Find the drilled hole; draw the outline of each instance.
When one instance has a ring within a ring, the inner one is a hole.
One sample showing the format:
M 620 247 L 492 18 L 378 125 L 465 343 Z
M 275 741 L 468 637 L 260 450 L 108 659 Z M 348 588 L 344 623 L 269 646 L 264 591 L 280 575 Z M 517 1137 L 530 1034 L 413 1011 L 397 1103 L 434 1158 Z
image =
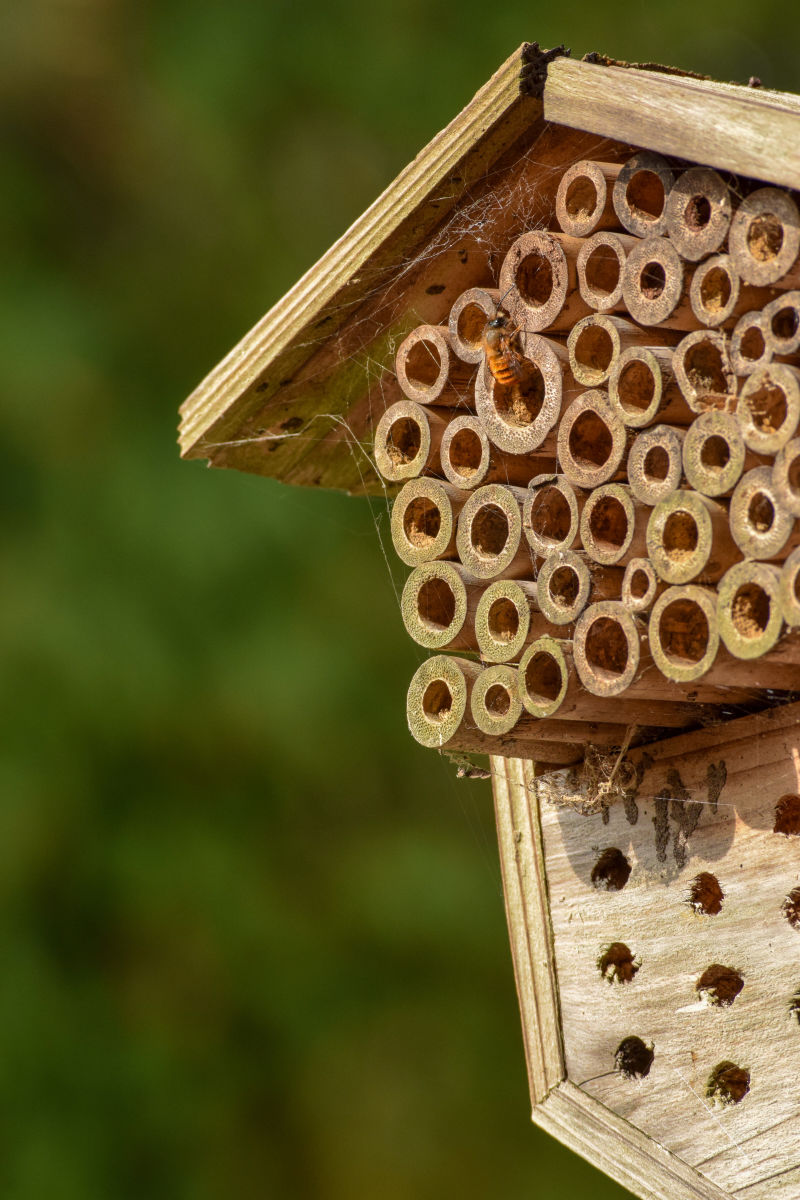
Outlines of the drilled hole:
M 593 293 L 600 295 L 611 295 L 619 287 L 621 271 L 619 257 L 612 247 L 605 245 L 600 245 L 588 255 L 584 269 L 586 284 Z
M 481 346 L 488 319 L 486 313 L 482 307 L 476 304 L 471 303 L 465 305 L 458 317 L 457 328 L 458 336 L 463 343 L 475 349 Z
M 628 642 L 623 629 L 618 621 L 607 617 L 600 617 L 592 623 L 586 637 L 584 650 L 586 661 L 596 674 L 602 678 L 614 680 L 624 673 L 628 663 L 629 651 Z
M 643 476 L 649 481 L 656 482 L 662 482 L 668 477 L 670 462 L 669 453 L 661 446 L 657 445 L 650 448 L 645 454 L 642 465 Z
M 568 537 L 572 524 L 572 514 L 569 503 L 559 488 L 549 484 L 539 489 L 532 502 L 530 514 L 530 527 L 540 541 L 560 546 Z
M 800 928 L 800 888 L 795 888 L 785 898 L 782 905 L 782 911 L 784 916 L 790 925 L 796 929 Z
M 453 700 L 450 689 L 445 681 L 437 679 L 429 684 L 424 694 L 422 704 L 423 710 L 429 721 L 436 722 L 441 722 L 448 718 L 452 710 Z
M 731 460 L 730 447 L 726 439 L 719 435 L 711 435 L 704 440 L 700 453 L 700 462 L 705 469 L 710 472 L 722 472 Z
M 761 534 L 766 534 L 771 529 L 775 519 L 775 509 L 772 501 L 767 493 L 760 491 L 755 491 L 751 498 L 748 507 L 748 522 L 753 530 Z
M 603 467 L 611 456 L 613 445 L 612 433 L 605 421 L 593 410 L 585 410 L 575 420 L 569 432 L 568 444 L 571 457 L 578 466 L 589 469 Z
M 788 414 L 788 405 L 784 390 L 779 386 L 765 382 L 759 388 L 743 398 L 753 424 L 758 431 L 768 434 L 779 430 L 786 421 Z
M 519 628 L 519 614 L 516 607 L 511 600 L 506 597 L 500 597 L 492 603 L 487 614 L 487 623 L 490 634 L 495 641 L 506 644 L 511 642 L 517 635 Z
M 533 252 L 522 259 L 515 273 L 515 283 L 518 291 L 523 300 L 534 307 L 540 307 L 548 302 L 553 292 L 553 275 L 552 266 L 548 258 L 539 253 Z
M 771 603 L 768 593 L 754 581 L 741 586 L 734 595 L 731 607 L 731 620 L 738 633 L 744 638 L 759 638 L 769 626 Z
M 405 359 L 405 368 L 406 376 L 412 384 L 424 387 L 430 387 L 438 380 L 442 365 L 440 352 L 434 343 L 425 340 L 421 340 L 414 343 Z
M 418 423 L 411 418 L 401 418 L 391 424 L 386 442 L 386 449 L 388 457 L 395 466 L 411 464 L 419 454 L 421 446 L 421 431 Z
M 699 533 L 695 518 L 688 512 L 679 510 L 670 513 L 664 524 L 662 539 L 662 545 L 665 553 L 670 560 L 676 563 L 685 562 L 695 554 L 698 545 Z
M 606 328 L 599 325 L 589 325 L 583 329 L 576 340 L 573 351 L 576 362 L 590 378 L 591 382 L 600 382 L 608 372 L 614 353 L 614 345 L 611 337 Z
M 620 404 L 625 411 L 635 415 L 646 411 L 653 402 L 656 392 L 656 381 L 652 369 L 641 359 L 633 359 L 624 366 L 617 380 L 617 394 Z
M 607 495 L 602 497 L 592 506 L 589 516 L 588 525 L 594 547 L 601 552 L 614 552 L 623 546 L 628 534 L 628 519 L 624 506 L 616 497 Z
M 800 797 L 796 794 L 787 794 L 780 798 L 776 806 L 773 832 L 780 834 L 795 836 L 800 835 Z
M 740 339 L 739 348 L 740 356 L 750 362 L 758 362 L 765 353 L 766 346 L 763 334 L 758 325 L 750 325 Z
M 727 385 L 721 352 L 717 346 L 708 341 L 699 341 L 690 347 L 684 357 L 684 368 L 688 381 L 695 392 L 699 394 L 717 393 L 727 393 Z
M 618 1045 L 614 1058 L 616 1070 L 624 1077 L 629 1079 L 646 1077 L 649 1073 L 654 1059 L 654 1049 L 646 1045 L 643 1040 L 635 1036 L 631 1036 L 626 1038 Z
M 706 1097 L 713 1102 L 723 1105 L 738 1104 L 750 1090 L 750 1071 L 738 1066 L 729 1060 L 725 1060 L 717 1065 L 712 1071 L 706 1086 Z
M 675 665 L 694 664 L 702 660 L 707 652 L 710 632 L 707 618 L 701 607 L 694 601 L 687 599 L 679 599 L 673 601 L 664 608 L 659 621 L 659 636 L 662 649 L 666 658 Z
M 598 199 L 596 187 L 589 177 L 579 175 L 568 185 L 565 201 L 565 207 L 568 214 L 573 220 L 585 220 L 593 215 L 598 205 Z
M 569 609 L 574 605 L 578 597 L 580 588 L 580 580 L 577 573 L 572 566 L 563 565 L 555 569 L 549 579 L 548 589 L 552 602 L 562 609 Z
M 493 391 L 494 406 L 499 415 L 509 424 L 523 428 L 530 426 L 537 418 L 544 402 L 546 391 L 544 379 L 540 370 L 534 363 L 527 363 L 526 376 L 522 382 L 508 386 L 502 385 L 495 380 Z
M 717 1006 L 730 1006 L 744 987 L 744 981 L 740 973 L 734 969 L 720 964 L 711 964 L 698 979 L 695 986 L 698 993 L 710 1004 Z
M 771 320 L 771 328 L 775 337 L 783 341 L 788 341 L 794 339 L 800 325 L 800 315 L 795 307 L 788 306 L 775 312 Z
M 666 284 L 666 273 L 663 265 L 657 261 L 652 261 L 645 264 L 640 274 L 639 283 L 641 293 L 646 299 L 653 300 L 657 299 L 663 292 Z
M 663 212 L 665 200 L 664 186 L 659 176 L 654 172 L 647 170 L 641 170 L 634 173 L 627 184 L 626 193 L 626 200 L 630 210 L 641 220 L 652 222 L 657 221 Z
M 702 306 L 707 313 L 715 315 L 723 311 L 730 302 L 732 287 L 730 275 L 726 269 L 720 266 L 715 266 L 706 272 L 701 281 L 700 288 L 700 297 Z
M 493 684 L 486 692 L 484 703 L 487 711 L 492 714 L 501 717 L 506 716 L 510 710 L 511 706 L 511 697 L 507 688 L 499 684 Z
M 711 218 L 712 212 L 710 203 L 706 196 L 698 194 L 691 197 L 684 209 L 684 220 L 687 228 L 693 232 L 700 232 L 707 226 Z
M 591 882 L 595 887 L 610 890 L 622 890 L 627 883 L 631 873 L 631 865 L 623 853 L 617 848 L 611 847 L 602 852 L 592 868 L 591 875 Z
M 405 536 L 410 544 L 419 549 L 427 547 L 433 543 L 439 534 L 441 525 L 441 514 L 439 509 L 428 497 L 416 497 L 407 507 L 403 516 L 403 524 Z
M 749 251 L 753 258 L 761 262 L 768 262 L 774 259 L 780 252 L 784 239 L 783 227 L 778 217 L 771 213 L 764 213 L 754 218 L 750 223 L 747 234 L 747 242 Z
M 700 872 L 692 882 L 689 895 L 689 902 L 694 911 L 700 914 L 714 916 L 721 912 L 724 893 L 716 876 L 708 872 Z
M 476 512 L 471 525 L 471 537 L 472 545 L 476 553 L 482 557 L 489 558 L 496 557 L 502 553 L 508 541 L 510 531 L 507 516 L 501 508 L 494 504 L 486 504 Z
M 530 659 L 525 671 L 525 682 L 527 693 L 532 700 L 547 703 L 557 700 L 563 686 L 564 681 L 561 666 L 554 656 L 544 651 L 539 651 Z
M 625 943 L 615 942 L 605 948 L 598 959 L 597 966 L 601 975 L 610 982 L 625 983 L 631 982 L 639 969 L 640 964 L 635 961 L 633 953 Z
M 448 453 L 450 465 L 454 472 L 466 479 L 474 476 L 480 467 L 483 455 L 483 449 L 480 437 L 473 429 L 463 428 L 456 432 L 450 442 Z
M 456 600 L 452 590 L 445 580 L 435 577 L 425 581 L 419 590 L 417 597 L 417 609 L 420 622 L 431 630 L 440 631 L 449 628 L 455 618 Z

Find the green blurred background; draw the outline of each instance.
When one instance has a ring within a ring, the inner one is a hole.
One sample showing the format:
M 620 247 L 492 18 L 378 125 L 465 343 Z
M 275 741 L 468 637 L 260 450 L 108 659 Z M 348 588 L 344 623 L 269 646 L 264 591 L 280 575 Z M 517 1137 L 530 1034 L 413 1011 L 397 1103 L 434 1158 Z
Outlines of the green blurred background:
M 796 39 L 778 2 L 574 3 L 568 7 L 462 2 L 453 9 L 407 0 L 254 4 L 242 0 L 7 0 L 0 14 L 0 90 L 4 138 L 2 204 L 2 550 L 3 738 L 0 843 L 0 1193 L 5 1200 L 248 1200 L 252 1198 L 621 1198 L 625 1193 L 531 1126 L 488 783 L 457 782 L 449 764 L 412 744 L 404 728 L 404 690 L 419 657 L 403 632 L 374 521 L 387 528 L 381 506 L 180 463 L 174 443 L 177 406 L 191 388 L 342 231 L 523 39 L 590 49 L 794 89 L 800 84 Z

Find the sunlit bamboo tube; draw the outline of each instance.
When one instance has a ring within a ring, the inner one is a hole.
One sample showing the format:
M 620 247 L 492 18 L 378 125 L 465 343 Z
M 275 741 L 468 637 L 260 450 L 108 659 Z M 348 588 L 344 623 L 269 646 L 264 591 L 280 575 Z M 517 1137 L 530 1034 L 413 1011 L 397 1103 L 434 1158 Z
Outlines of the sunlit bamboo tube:
M 758 454 L 775 455 L 781 447 L 794 437 L 800 422 L 800 370 L 787 364 L 773 362 L 749 375 L 741 389 L 736 410 L 736 414 L 746 446 Z
M 796 548 L 787 558 L 782 566 L 779 587 L 779 593 L 782 611 L 784 619 L 789 626 L 794 627 L 800 626 L 800 548 Z
M 473 365 L 481 362 L 484 352 L 484 345 L 483 341 L 487 323 L 495 317 L 501 296 L 499 289 L 489 288 L 471 288 L 460 295 L 453 304 L 449 317 L 449 340 L 451 348 L 462 361 Z
M 642 557 L 630 558 L 625 568 L 622 584 L 620 600 L 624 608 L 633 613 L 643 613 L 649 610 L 666 585 L 659 579 L 649 559 Z
M 585 721 L 615 721 L 626 726 L 640 724 L 644 718 L 649 725 L 670 728 L 682 728 L 711 718 L 717 710 L 708 705 L 680 701 L 648 699 L 646 707 L 637 699 L 628 699 L 627 693 L 607 699 L 596 696 L 586 690 L 579 679 L 573 663 L 572 643 L 544 635 L 530 644 L 521 658 L 518 671 L 518 690 L 525 710 L 540 719 L 556 715 L 564 720 Z
M 698 416 L 686 433 L 683 443 L 683 467 L 688 483 L 699 492 L 710 497 L 718 497 L 728 495 L 736 485 L 746 466 L 754 466 L 753 455 L 748 453 L 737 419 L 733 414 L 711 410 Z
M 406 630 L 415 642 L 429 650 L 462 649 L 475 649 L 477 644 L 473 623 L 482 588 L 459 563 L 436 561 L 415 568 L 406 581 L 401 598 L 401 614 Z
M 557 551 L 547 556 L 539 568 L 537 579 L 537 601 L 540 612 L 555 626 L 565 626 L 574 623 L 590 601 L 618 597 L 621 589 L 622 569 L 602 566 L 592 561 L 583 551 Z
M 786 443 L 777 454 L 773 465 L 772 482 L 775 495 L 781 506 L 795 518 L 800 517 L 800 438 L 795 438 Z
M 646 532 L 651 510 L 635 498 L 629 487 L 623 484 L 613 483 L 600 486 L 592 491 L 583 508 L 580 521 L 580 536 L 585 552 L 593 561 L 606 566 L 626 563 L 629 558 L 642 556 L 646 548 Z M 621 594 L 618 590 L 614 599 Z
M 729 235 L 729 250 L 740 277 L 746 282 L 761 285 L 774 284 L 786 290 L 797 287 L 800 280 L 797 260 L 800 249 L 800 215 L 794 201 L 786 191 L 772 187 L 763 187 L 749 194 L 742 202 L 732 220 Z
M 403 562 L 414 567 L 438 558 L 456 558 L 456 520 L 469 494 L 448 484 L 432 479 L 412 479 L 405 484 L 394 501 L 391 517 L 391 535 L 396 552 Z
M 642 325 L 684 330 L 697 328 L 698 321 L 691 307 L 689 292 L 690 283 L 680 256 L 668 239 L 650 237 L 638 244 L 627 256 L 623 279 L 623 298 L 629 313 Z
M 528 737 L 516 737 L 513 732 L 504 736 L 488 735 L 476 727 L 471 711 L 471 693 L 482 669 L 475 661 L 447 655 L 437 655 L 423 662 L 412 678 L 407 697 L 407 719 L 411 735 L 422 745 L 431 748 L 529 758 L 544 764 L 565 765 L 579 761 L 583 754 L 582 747 Z
M 686 431 L 661 424 L 648 428 L 639 434 L 632 443 L 628 457 L 628 481 L 634 496 L 644 504 L 653 505 L 670 495 L 680 484 L 682 476 L 682 445 Z
M 740 556 L 731 534 L 726 508 L 715 501 L 691 489 L 680 489 L 653 507 L 647 527 L 646 543 L 648 555 L 659 577 L 671 584 L 684 584 L 699 577 L 706 581 L 717 581 Z
M 567 351 L 563 345 L 535 334 L 524 333 L 519 336 L 523 353 L 524 382 L 508 386 L 497 382 L 486 364 L 479 367 L 475 387 L 475 401 L 476 411 L 491 441 L 501 450 L 515 454 L 525 454 L 538 451 L 542 454 L 550 453 L 554 447 L 554 439 L 548 439 L 548 435 L 558 421 L 563 408 L 579 390 L 569 372 Z
M 445 428 L 439 450 L 442 472 L 454 486 L 470 490 L 487 483 L 496 482 L 525 485 L 532 476 L 555 465 L 554 457 L 543 455 L 517 455 L 504 452 L 491 443 L 480 419 L 470 414 L 452 418 Z
M 567 235 L 543 231 L 524 233 L 513 243 L 502 264 L 499 280 L 500 293 L 505 296 L 504 305 L 520 328 L 531 331 L 568 329 L 591 311 L 577 290 L 576 258 L 581 246 L 580 240 Z
M 706 167 L 692 167 L 679 175 L 669 192 L 665 206 L 666 232 L 682 257 L 687 260 L 697 262 L 718 250 L 725 240 L 731 220 L 732 206 L 729 188 L 720 175 L 713 169 Z
M 627 255 L 638 243 L 638 239 L 629 235 L 609 232 L 598 232 L 582 243 L 576 259 L 577 284 L 580 295 L 590 310 L 604 312 L 624 310 L 623 291 L 623 275 Z
M 483 589 L 474 614 L 474 634 L 478 649 L 483 659 L 489 662 L 510 662 L 518 659 L 524 648 L 534 638 L 553 632 L 555 628 L 539 610 L 536 582 L 502 579 L 492 583 Z
M 456 546 L 460 561 L 474 577 L 485 580 L 501 575 L 511 578 L 530 578 L 533 573 L 533 557 L 527 543 L 522 537 L 521 505 L 525 497 L 524 489 L 494 484 L 483 486 L 470 494 L 459 515 L 456 537 Z
M 664 158 L 649 151 L 643 151 L 633 156 L 622 168 L 614 185 L 612 197 L 615 210 L 623 228 L 640 238 L 664 235 L 667 230 L 666 200 L 674 182 L 674 174 Z
M 728 408 L 737 390 L 736 377 L 729 359 L 727 339 L 724 333 L 718 330 L 703 329 L 691 332 L 684 337 L 673 352 L 673 367 L 677 382 L 692 412 L 698 414 L 706 411 L 710 408 Z
M 583 612 L 576 625 L 573 640 L 573 655 L 576 671 L 585 688 L 594 695 L 604 697 L 617 696 L 624 692 L 636 676 L 643 662 L 649 659 L 645 628 L 636 617 L 625 609 L 619 601 L 603 601 L 591 605 Z
M 776 355 L 794 355 L 800 348 L 800 291 L 796 290 L 784 293 L 765 305 L 763 315 L 768 338 Z
M 762 308 L 770 298 L 771 290 L 742 283 L 728 254 L 718 254 L 698 264 L 692 275 L 689 291 L 691 307 L 699 322 L 705 326 L 715 328 L 729 325 L 748 312 Z
M 656 422 L 684 426 L 691 424 L 693 414 L 675 379 L 672 366 L 672 351 L 667 347 L 630 346 L 622 352 L 613 364 L 608 382 L 608 398 L 613 410 L 618 413 L 624 424 L 632 428 L 643 428 Z
M 543 557 L 556 551 L 572 549 L 578 541 L 580 516 L 587 494 L 580 489 L 576 489 L 564 475 L 546 474 L 531 478 L 523 505 L 523 530 L 532 549 L 537 556 Z
M 421 325 L 411 332 L 400 345 L 396 357 L 396 371 L 398 383 L 405 396 L 421 404 L 432 404 L 472 409 L 472 396 L 468 386 L 473 373 L 472 368 L 457 357 L 451 345 L 449 330 L 446 326 Z
M 785 558 L 800 542 L 800 532 L 797 531 L 795 517 L 781 505 L 774 488 L 771 468 L 765 466 L 752 469 L 743 475 L 733 492 L 730 503 L 730 525 L 732 536 L 745 557 L 764 560 Z
M 771 362 L 774 353 L 771 339 L 769 337 L 763 311 L 756 310 L 742 314 L 731 332 L 729 344 L 729 355 L 732 368 L 737 376 L 746 376 Z
M 657 599 L 651 612 L 649 624 L 649 645 L 653 660 L 664 677 L 682 683 L 692 682 L 707 674 L 715 660 L 719 646 L 719 636 L 716 609 L 716 593 L 710 589 L 692 585 L 670 586 Z
M 738 563 L 729 569 L 719 582 L 717 590 L 717 612 L 720 636 L 728 651 L 737 658 L 749 660 L 760 657 L 772 649 L 780 635 L 783 623 L 783 614 L 779 591 L 780 569 L 766 563 L 747 561 Z
M 573 376 L 578 383 L 587 388 L 599 387 L 607 380 L 620 356 L 624 351 L 674 342 L 676 334 L 654 330 L 643 330 L 632 322 L 622 317 L 601 313 L 592 313 L 577 323 L 570 332 L 567 341 L 570 366 Z M 666 362 L 670 352 L 665 350 Z
M 611 480 L 624 464 L 629 442 L 628 431 L 609 403 L 606 393 L 596 390 L 584 392 L 571 403 L 562 416 L 558 429 L 557 442 L 558 457 L 563 473 L 574 486 L 591 488 Z
M 375 462 L 382 475 L 389 481 L 397 482 L 416 477 L 427 471 L 438 473 L 440 466 L 440 445 L 447 426 L 447 421 L 432 408 L 427 409 L 413 401 L 403 400 L 391 405 L 380 418 L 375 431 L 374 448 Z
M 555 200 L 555 216 L 563 232 L 574 237 L 586 237 L 598 230 L 613 229 L 618 226 L 618 220 L 613 204 L 613 187 L 621 169 L 620 164 L 583 160 L 575 163 L 565 171 L 560 180 Z

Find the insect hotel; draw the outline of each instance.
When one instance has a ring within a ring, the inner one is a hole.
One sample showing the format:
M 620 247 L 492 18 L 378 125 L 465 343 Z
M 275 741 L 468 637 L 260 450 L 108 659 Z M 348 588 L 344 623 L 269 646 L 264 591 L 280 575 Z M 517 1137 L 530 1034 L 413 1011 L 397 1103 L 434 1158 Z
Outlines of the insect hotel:
M 591 56 L 581 62 L 533 44 L 514 54 L 462 112 L 208 377 L 182 408 L 181 451 L 217 466 L 387 498 L 394 551 L 409 569 L 400 614 L 422 662 L 405 688 L 409 731 L 422 744 L 490 773 L 535 1122 L 647 1200 L 797 1200 L 800 1192 L 800 352 L 800 98 Z

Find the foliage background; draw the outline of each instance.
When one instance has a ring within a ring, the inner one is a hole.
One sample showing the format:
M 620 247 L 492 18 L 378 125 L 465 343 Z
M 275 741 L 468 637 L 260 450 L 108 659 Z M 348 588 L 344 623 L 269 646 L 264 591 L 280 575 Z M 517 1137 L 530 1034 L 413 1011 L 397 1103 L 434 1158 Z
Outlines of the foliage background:
M 451 10 L 413 0 L 253 3 L 248 0 L 27 0 L 0 11 L 0 68 L 4 161 L 0 199 L 2 391 L 2 762 L 0 766 L 0 1189 L 6 1200 L 208 1200 L 260 1198 L 621 1197 L 623 1191 L 531 1127 L 488 786 L 455 781 L 451 768 L 412 744 L 404 730 L 403 693 L 414 664 L 366 502 L 302 491 L 178 462 L 173 436 L 178 402 L 476 90 L 524 39 L 676 64 L 718 76 L 798 88 L 797 47 L 777 0 L 598 4 L 493 6 L 468 0 Z

